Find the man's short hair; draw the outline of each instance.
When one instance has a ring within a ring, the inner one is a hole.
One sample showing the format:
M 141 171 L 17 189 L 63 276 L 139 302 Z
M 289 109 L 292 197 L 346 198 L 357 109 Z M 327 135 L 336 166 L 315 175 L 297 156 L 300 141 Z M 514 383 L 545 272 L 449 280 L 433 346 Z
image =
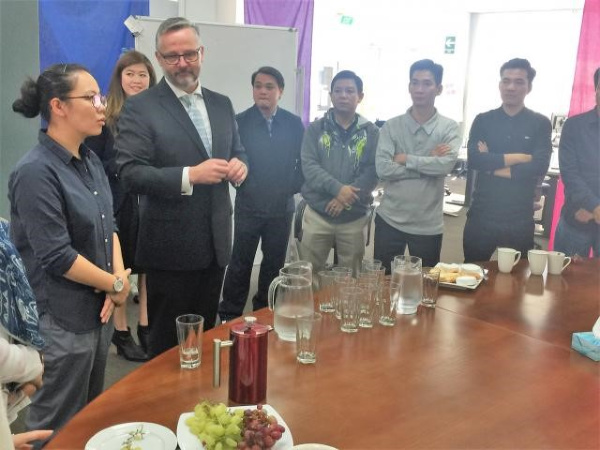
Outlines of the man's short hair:
M 594 85 L 595 89 L 599 89 L 600 87 L 600 67 L 598 68 L 597 68 L 594 74 Z
M 279 89 L 284 90 L 284 78 L 280 71 L 270 66 L 263 66 L 253 73 L 251 77 L 251 83 L 253 87 L 255 79 L 258 74 L 263 74 L 271 76 L 276 80 Z
M 344 70 L 337 73 L 334 77 L 331 82 L 331 87 L 330 85 L 331 92 L 333 92 L 334 86 L 337 81 L 341 79 L 350 79 L 354 81 L 356 85 L 358 93 L 362 95 L 363 89 L 363 82 L 361 78 L 352 71 L 348 70 Z
M 500 74 L 501 78 L 504 70 L 509 69 L 522 69 L 526 71 L 529 84 L 531 85 L 536 75 L 536 70 L 531 66 L 530 62 L 526 59 L 519 58 L 515 58 L 506 62 L 501 66 L 500 70 Z
M 190 28 L 194 30 L 198 38 L 198 42 L 201 43 L 200 32 L 198 26 L 187 19 L 182 17 L 173 17 L 163 21 L 160 25 L 156 33 L 155 42 L 155 49 L 158 50 L 159 48 L 159 40 L 161 36 L 167 33 L 180 30 L 181 29 Z
M 435 79 L 436 85 L 441 85 L 443 78 L 443 72 L 444 70 L 442 65 L 436 63 L 430 59 L 425 59 L 414 62 L 410 67 L 409 72 L 409 79 L 412 79 L 413 75 L 416 71 L 428 71 L 432 73 Z

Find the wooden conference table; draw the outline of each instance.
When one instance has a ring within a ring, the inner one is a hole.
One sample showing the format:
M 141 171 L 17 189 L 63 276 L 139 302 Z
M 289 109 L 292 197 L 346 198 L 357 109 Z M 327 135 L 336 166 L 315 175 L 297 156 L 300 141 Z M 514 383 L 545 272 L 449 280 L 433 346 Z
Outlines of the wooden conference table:
M 290 428 L 295 443 L 320 442 L 344 449 L 454 448 L 535 449 L 543 448 L 582 449 L 600 448 L 600 365 L 570 349 L 571 334 L 576 331 L 589 331 L 600 313 L 600 260 L 572 263 L 561 276 L 530 276 L 526 260 L 518 264 L 510 275 L 498 274 L 495 261 L 484 264 L 490 269 L 489 278 L 472 292 L 441 289 L 437 309 L 420 308 L 416 316 L 400 316 L 394 328 L 378 327 L 351 335 L 339 331 L 336 319 L 326 315 L 315 366 L 304 366 L 295 362 L 295 346 L 270 335 L 268 370 L 268 402 L 281 414 Z M 204 334 L 203 365 L 195 371 L 180 370 L 177 349 L 170 350 L 123 378 L 74 417 L 46 448 L 51 449 L 82 449 L 95 432 L 118 423 L 140 421 L 160 423 L 175 431 L 179 415 L 192 409 L 200 399 L 227 402 L 228 357 L 224 355 L 222 387 L 212 388 L 212 338 L 228 339 L 228 329 L 226 324 Z M 256 313 L 261 323 L 271 323 L 272 313 L 264 309 Z

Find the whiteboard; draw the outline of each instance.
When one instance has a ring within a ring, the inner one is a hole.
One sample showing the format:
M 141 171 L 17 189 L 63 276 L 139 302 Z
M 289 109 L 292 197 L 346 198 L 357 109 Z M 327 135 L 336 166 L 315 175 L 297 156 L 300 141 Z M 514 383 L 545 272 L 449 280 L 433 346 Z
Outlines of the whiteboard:
M 205 48 L 200 77 L 202 86 L 227 96 L 231 99 L 236 113 L 241 112 L 253 105 L 251 82 L 251 74 L 262 66 L 273 66 L 281 72 L 285 81 L 284 95 L 278 104 L 285 109 L 300 115 L 301 102 L 297 101 L 299 93 L 297 88 L 299 81 L 297 64 L 298 31 L 290 28 L 193 22 L 199 26 L 201 39 Z M 155 56 L 155 34 L 163 19 L 135 16 L 137 24 L 141 30 L 135 37 L 135 48 L 146 55 L 151 60 L 159 79 L 161 78 L 162 70 Z

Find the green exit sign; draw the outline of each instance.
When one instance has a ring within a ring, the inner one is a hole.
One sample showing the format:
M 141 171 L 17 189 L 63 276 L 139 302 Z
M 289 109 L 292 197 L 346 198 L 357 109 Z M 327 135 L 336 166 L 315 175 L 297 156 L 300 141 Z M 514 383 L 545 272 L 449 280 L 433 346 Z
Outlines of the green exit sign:
M 342 15 L 340 19 L 340 23 L 343 25 L 352 25 L 354 20 L 352 16 Z
M 444 53 L 447 54 L 454 54 L 455 52 L 456 38 L 455 36 L 447 36 L 445 39 L 445 49 Z

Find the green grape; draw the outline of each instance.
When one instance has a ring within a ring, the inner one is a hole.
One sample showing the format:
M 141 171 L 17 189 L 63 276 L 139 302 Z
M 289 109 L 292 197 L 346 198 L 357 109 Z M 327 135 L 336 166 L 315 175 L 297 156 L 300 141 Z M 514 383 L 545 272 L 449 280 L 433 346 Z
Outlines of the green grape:
M 186 424 L 189 428 L 191 433 L 197 436 L 207 450 L 235 450 L 241 440 L 243 415 L 243 411 L 229 412 L 225 404 L 211 404 L 210 402 L 204 401 L 194 407 L 194 415 L 186 420 Z

